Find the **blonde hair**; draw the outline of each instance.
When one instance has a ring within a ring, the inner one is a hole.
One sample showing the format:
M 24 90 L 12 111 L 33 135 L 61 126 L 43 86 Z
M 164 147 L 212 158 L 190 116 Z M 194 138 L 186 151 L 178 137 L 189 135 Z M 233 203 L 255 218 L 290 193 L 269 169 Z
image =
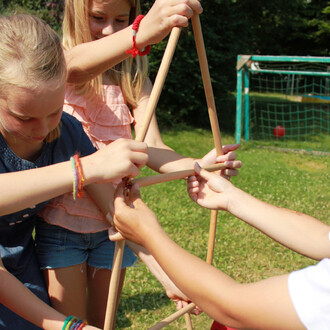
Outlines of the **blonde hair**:
M 66 65 L 61 42 L 55 31 L 54 31 L 43 21 L 35 16 L 22 14 L 10 16 L 0 16 L 0 96 L 4 96 L 9 87 L 17 87 L 30 89 L 34 90 L 43 86 L 44 83 L 50 81 L 60 85 L 65 83 L 66 79 Z M 49 142 L 60 136 L 60 123 L 53 131 L 49 133 L 44 141 Z
M 143 85 L 148 74 L 148 61 L 146 56 L 138 56 L 134 59 L 130 57 L 107 71 L 106 73 L 113 83 L 120 86 L 126 101 L 129 105 L 134 107 L 138 102 Z M 92 41 L 92 38 L 89 25 L 89 0 L 65 0 L 65 7 L 63 25 L 63 45 L 65 49 L 70 49 L 79 44 Z M 90 97 L 94 95 L 102 95 L 102 73 L 100 75 L 86 83 L 75 86 L 78 94 L 84 94 Z M 132 24 L 137 15 L 140 13 L 140 5 L 139 0 L 128 0 L 131 6 L 129 20 L 129 24 Z

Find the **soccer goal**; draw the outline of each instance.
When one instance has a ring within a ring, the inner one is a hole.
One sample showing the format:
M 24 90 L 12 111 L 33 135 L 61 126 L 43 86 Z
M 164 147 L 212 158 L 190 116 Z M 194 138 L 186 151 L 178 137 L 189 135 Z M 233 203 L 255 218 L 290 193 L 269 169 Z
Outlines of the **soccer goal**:
M 236 143 L 240 142 L 242 135 L 246 141 L 252 141 L 261 145 L 293 149 L 312 150 L 330 152 L 330 57 L 267 56 L 249 55 L 239 55 L 237 61 L 236 137 Z

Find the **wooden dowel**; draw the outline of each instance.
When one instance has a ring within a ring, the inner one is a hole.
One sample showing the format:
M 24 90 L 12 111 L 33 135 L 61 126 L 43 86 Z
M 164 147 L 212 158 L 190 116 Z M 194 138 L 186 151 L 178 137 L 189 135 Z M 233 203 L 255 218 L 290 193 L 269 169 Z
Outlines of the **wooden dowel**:
M 221 137 L 216 110 L 213 91 L 211 81 L 205 47 L 199 15 L 194 15 L 192 18 L 192 23 L 194 34 L 197 52 L 199 60 L 205 94 L 207 102 L 212 132 L 214 140 L 215 147 L 218 155 L 222 155 L 222 148 Z M 212 264 L 214 249 L 214 244 L 216 231 L 217 219 L 217 213 L 216 209 L 211 211 L 210 225 L 208 246 L 207 257 L 207 263 Z
M 188 313 L 186 313 L 185 316 L 186 329 L 188 330 L 192 330 L 193 328 L 190 314 Z
M 211 81 L 208 65 L 204 42 L 202 32 L 199 15 L 194 15 L 192 18 L 192 23 L 197 51 L 200 65 L 205 94 L 207 102 L 208 110 L 214 142 L 215 147 L 218 155 L 222 155 L 222 148 L 221 137 L 216 110 L 213 91 Z M 217 211 L 212 209 L 211 213 L 208 248 L 206 261 L 210 264 L 212 264 L 214 249 L 214 245 L 216 229 L 217 219 Z M 166 326 L 177 318 L 181 316 L 187 312 L 182 312 L 181 314 L 175 313 L 173 314 L 150 329 L 155 330 L 160 329 Z
M 180 35 L 181 28 L 173 28 L 171 32 L 167 46 L 165 50 L 159 70 L 157 74 L 153 88 L 151 92 L 143 122 L 141 127 L 135 139 L 138 141 L 144 141 L 150 122 L 155 111 L 166 76 Z M 124 247 L 125 247 L 125 240 L 116 242 L 115 255 L 114 253 L 113 269 L 109 287 L 108 301 L 105 320 L 107 320 L 105 330 L 113 330 L 116 307 L 115 303 L 117 299 L 118 285 L 121 271 L 121 267 Z M 111 286 L 116 286 L 116 289 L 112 289 Z M 119 262 L 120 266 L 118 267 Z
M 122 261 L 125 245 L 125 240 L 116 242 L 115 247 L 114 257 L 113 264 L 111 279 L 109 284 L 109 288 L 106 313 L 104 325 L 104 329 L 114 329 L 115 324 L 116 308 L 117 303 L 118 289 L 120 278 L 121 271 Z
M 168 70 L 173 57 L 176 46 L 181 32 L 181 28 L 176 27 L 172 29 L 165 51 L 153 86 L 148 103 L 146 108 L 145 119 L 143 125 L 137 134 L 135 140 L 140 141 L 144 141 L 151 119 L 154 113 L 162 90 L 166 76 L 167 76 Z
M 215 244 L 216 229 L 217 223 L 217 218 L 218 214 L 217 210 L 211 210 L 210 221 L 209 231 L 208 242 L 208 248 L 207 253 L 206 262 L 211 265 L 213 261 L 214 250 Z
M 202 31 L 199 15 L 195 14 L 192 18 L 192 23 L 194 34 L 197 52 L 199 60 L 201 72 L 204 88 L 208 109 L 214 142 L 218 155 L 222 155 L 222 149 L 221 138 L 216 109 L 213 91 L 212 86 L 211 79 L 209 71 L 207 58 Z
M 194 303 L 190 303 L 190 304 L 184 307 L 178 311 L 174 313 L 168 317 L 164 319 L 150 328 L 148 329 L 151 330 L 156 330 L 161 329 L 167 326 L 172 322 L 179 318 L 185 314 L 190 312 L 191 311 L 195 308 L 195 304 Z
M 195 170 L 193 169 L 186 169 L 188 170 L 183 170 L 179 171 L 166 173 L 139 178 L 131 180 L 131 184 L 136 184 L 135 183 L 139 185 L 139 187 L 144 187 L 155 184 L 162 183 L 179 179 L 182 179 L 195 174 Z M 222 163 L 218 163 L 209 166 L 203 167 L 206 170 L 211 172 L 214 171 L 220 170 L 226 168 L 226 165 Z

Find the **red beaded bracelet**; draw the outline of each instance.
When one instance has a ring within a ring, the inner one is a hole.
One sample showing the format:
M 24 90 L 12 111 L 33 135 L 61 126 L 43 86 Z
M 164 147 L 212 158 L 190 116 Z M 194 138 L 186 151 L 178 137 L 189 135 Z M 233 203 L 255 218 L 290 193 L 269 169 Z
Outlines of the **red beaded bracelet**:
M 132 49 L 126 51 L 127 54 L 132 54 L 133 59 L 134 58 L 138 55 L 143 56 L 149 54 L 151 46 L 149 45 L 145 47 L 143 51 L 139 51 L 136 46 L 136 34 L 137 32 L 141 21 L 144 17 L 144 15 L 138 15 L 135 19 L 132 26 L 133 34 L 133 38 L 132 36 L 133 41 L 133 45 Z

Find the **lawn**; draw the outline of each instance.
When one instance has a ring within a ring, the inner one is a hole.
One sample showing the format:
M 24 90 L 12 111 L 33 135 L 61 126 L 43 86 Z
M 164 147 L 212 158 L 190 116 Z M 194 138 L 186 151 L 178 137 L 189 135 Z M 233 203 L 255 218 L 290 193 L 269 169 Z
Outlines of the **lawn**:
M 258 198 L 270 203 L 309 214 L 330 224 L 328 204 L 329 198 L 329 157 L 283 152 L 267 149 L 256 148 L 251 144 L 242 144 L 237 154 L 243 162 L 243 166 L 238 177 L 231 179 L 234 184 Z M 213 265 L 240 282 L 253 282 L 272 276 L 286 273 L 315 263 L 315 261 L 288 250 L 259 232 L 224 212 L 219 212 Z M 197 206 L 188 197 L 184 180 L 172 181 L 140 189 L 147 204 L 156 212 L 163 227 L 172 238 L 185 249 L 205 260 L 206 257 L 210 211 Z M 175 312 L 175 305 L 167 297 L 158 281 L 150 274 L 144 264 L 138 262 L 137 266 L 128 269 L 117 315 L 116 329 L 146 329 Z M 179 153 L 188 156 L 201 157 L 213 147 L 213 139 L 210 131 L 198 129 L 171 131 L 162 134 L 164 141 Z M 204 312 L 201 316 L 192 316 L 194 329 L 209 329 L 212 321 Z M 183 317 L 170 325 L 167 329 L 184 329 L 186 324 Z M 234 143 L 234 137 L 222 134 L 222 144 Z M 142 171 L 142 176 L 154 174 L 145 167 Z

